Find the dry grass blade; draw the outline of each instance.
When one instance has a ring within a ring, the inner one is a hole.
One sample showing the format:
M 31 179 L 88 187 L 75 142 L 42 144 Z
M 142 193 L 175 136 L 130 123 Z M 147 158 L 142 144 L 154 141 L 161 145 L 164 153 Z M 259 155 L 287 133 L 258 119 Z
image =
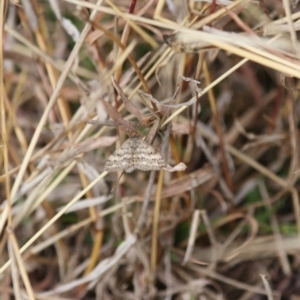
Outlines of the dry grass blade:
M 193 215 L 192 223 L 191 228 L 190 236 L 189 237 L 188 244 L 185 255 L 183 260 L 183 264 L 186 264 L 188 261 L 192 253 L 194 246 L 194 242 L 195 244 L 197 230 L 199 222 L 200 212 L 199 210 L 196 210 Z
M 260 274 L 261 277 L 267 292 L 268 300 L 274 300 L 274 299 L 271 288 L 267 280 L 267 276 L 262 274 Z
M 133 235 L 129 236 L 128 236 L 126 240 L 121 244 L 120 244 L 115 253 L 111 258 L 103 260 L 96 266 L 92 273 L 91 273 L 87 276 L 79 280 L 75 280 L 72 282 L 59 286 L 56 288 L 50 293 L 44 294 L 47 295 L 53 295 L 62 293 L 70 290 L 73 289 L 79 285 L 83 283 L 89 282 L 93 280 L 99 279 L 104 273 L 118 263 L 119 260 L 125 255 L 129 252 L 130 248 L 134 245 L 136 241 L 136 237 Z
M 144 2 L 111 0 L 93 2 L 79 0 L 21 1 L 21 6 L 6 0 L 0 2 L 0 128 L 0 233 L 0 285 L 3 289 L 3 299 L 191 299 L 297 299 L 300 291 L 297 285 L 300 226 L 299 175 L 299 119 L 300 63 L 298 35 L 300 17 L 298 1 L 205 0 L 200 1 L 153 0 Z

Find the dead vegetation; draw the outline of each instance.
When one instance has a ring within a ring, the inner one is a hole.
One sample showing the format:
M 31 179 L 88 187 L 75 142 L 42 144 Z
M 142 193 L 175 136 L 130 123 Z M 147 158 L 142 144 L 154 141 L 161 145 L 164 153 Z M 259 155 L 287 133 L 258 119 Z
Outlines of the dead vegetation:
M 300 21 L 298 0 L 215 0 L 183 1 L 167 0 L 129 1 L 109 0 L 87 1 L 65 0 L 8 2 L 3 0 L 0 4 L 1 41 L 3 50 L 0 55 L 1 127 L 1 161 L 0 267 L 1 299 L 241 299 L 300 299 L 299 268 L 300 233 L 299 180 L 299 108 L 300 49 L 297 37 Z M 145 151 L 134 150 L 149 171 L 131 170 L 140 167 L 129 150 L 116 152 L 112 164 L 125 159 L 123 164 L 104 169 L 107 159 L 126 139 L 138 136 Z M 158 157 L 160 161 L 152 168 L 150 162 Z

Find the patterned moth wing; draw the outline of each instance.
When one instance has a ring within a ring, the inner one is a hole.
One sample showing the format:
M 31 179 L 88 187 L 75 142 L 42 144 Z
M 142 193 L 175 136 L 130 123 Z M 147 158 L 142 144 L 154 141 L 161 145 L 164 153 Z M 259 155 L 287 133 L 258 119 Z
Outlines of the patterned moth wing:
M 124 171 L 130 170 L 127 172 L 129 172 L 133 171 L 132 158 L 132 154 L 131 143 L 130 138 L 123 143 L 121 147 L 116 150 L 111 154 L 106 162 L 104 169 L 104 170 L 108 172 L 120 171 Z
M 133 136 L 125 141 L 124 144 L 111 155 L 110 156 L 107 161 L 104 168 L 106 172 L 120 171 L 124 171 L 129 173 L 136 169 L 145 171 L 150 170 L 159 170 L 167 166 L 166 162 L 158 151 L 144 141 L 138 136 Z
M 159 170 L 163 168 L 167 165 L 164 159 L 159 152 L 150 145 L 140 138 L 139 137 L 135 137 L 133 141 L 132 146 L 134 148 L 133 155 L 133 165 L 135 169 L 144 170 L 142 171 L 153 170 Z

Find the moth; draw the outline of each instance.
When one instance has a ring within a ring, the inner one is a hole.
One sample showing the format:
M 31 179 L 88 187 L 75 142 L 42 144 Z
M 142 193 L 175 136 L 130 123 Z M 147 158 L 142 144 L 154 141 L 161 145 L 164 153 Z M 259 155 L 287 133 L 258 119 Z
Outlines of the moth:
M 142 138 L 138 136 L 133 136 L 128 139 L 116 150 L 110 156 L 106 162 L 104 169 L 106 172 L 123 171 L 129 173 L 137 169 L 145 171 L 152 170 L 159 170 L 163 168 L 167 168 L 167 163 L 159 152 L 146 142 Z

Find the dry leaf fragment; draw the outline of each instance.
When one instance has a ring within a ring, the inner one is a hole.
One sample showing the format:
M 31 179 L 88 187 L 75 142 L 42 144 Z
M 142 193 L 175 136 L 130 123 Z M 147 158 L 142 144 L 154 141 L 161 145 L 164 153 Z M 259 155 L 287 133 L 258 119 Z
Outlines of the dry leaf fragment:
M 212 189 L 213 189 L 216 184 L 218 179 L 218 175 L 212 168 L 207 166 L 196 171 L 192 173 L 185 175 L 181 178 L 174 179 L 165 186 L 162 191 L 162 198 L 166 198 L 180 195 L 195 188 L 200 188 L 202 193 L 206 194 Z M 151 200 L 155 200 L 156 194 L 156 186 L 152 188 Z
M 127 111 L 131 113 L 142 123 L 143 123 L 143 119 L 144 117 L 137 108 L 133 105 L 131 101 L 130 102 L 124 93 L 121 88 L 116 81 L 112 79 L 112 84 L 113 82 L 114 87 L 120 96 L 122 100 Z
M 104 100 L 102 100 L 102 102 L 105 107 L 105 109 L 107 113 L 116 123 L 129 137 L 135 136 L 139 135 L 137 131 L 132 125 L 129 121 L 124 120 L 114 107 L 111 104 Z

